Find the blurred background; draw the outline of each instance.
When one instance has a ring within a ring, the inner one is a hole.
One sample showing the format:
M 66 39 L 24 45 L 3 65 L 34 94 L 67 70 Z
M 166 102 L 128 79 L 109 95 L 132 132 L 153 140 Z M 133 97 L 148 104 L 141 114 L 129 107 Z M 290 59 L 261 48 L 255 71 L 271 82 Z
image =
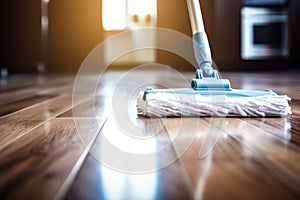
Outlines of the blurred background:
M 24 1 L 18 0 L 0 0 L 0 44 L 1 48 L 0 59 L 1 76 L 22 73 L 76 73 L 84 59 L 93 48 L 107 38 L 122 31 L 145 27 L 160 27 L 172 29 L 191 36 L 191 31 L 187 8 L 185 0 L 28 0 Z M 300 66 L 300 0 L 200 0 L 207 33 L 209 38 L 214 59 L 221 71 L 236 71 L 296 69 Z M 112 64 L 111 69 L 127 69 L 142 63 L 156 62 L 168 65 L 180 70 L 195 70 L 192 66 L 183 59 L 169 52 L 145 50 L 141 50 L 121 57 Z M 104 59 L 109 58 L 109 53 L 112 49 L 108 45 L 105 52 Z M 127 40 L 134 42 L 137 36 L 133 36 Z M 154 34 L 149 40 L 155 43 L 156 39 Z

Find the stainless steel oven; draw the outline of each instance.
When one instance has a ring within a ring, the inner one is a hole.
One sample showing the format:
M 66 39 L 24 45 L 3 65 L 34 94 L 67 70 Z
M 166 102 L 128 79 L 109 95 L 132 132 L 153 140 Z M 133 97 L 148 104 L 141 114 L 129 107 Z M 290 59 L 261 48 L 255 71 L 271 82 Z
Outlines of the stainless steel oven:
M 288 26 L 289 22 L 288 10 L 284 8 L 272 7 L 243 7 L 241 11 L 241 55 L 242 59 L 247 60 L 254 60 L 267 59 L 275 57 L 280 57 L 284 58 L 289 56 L 289 30 Z

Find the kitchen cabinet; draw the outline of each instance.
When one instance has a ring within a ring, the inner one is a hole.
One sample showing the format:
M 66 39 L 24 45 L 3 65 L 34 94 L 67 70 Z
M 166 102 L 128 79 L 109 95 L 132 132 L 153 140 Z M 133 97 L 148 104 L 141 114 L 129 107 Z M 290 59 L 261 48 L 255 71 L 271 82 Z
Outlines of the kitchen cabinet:
M 290 20 L 291 26 L 291 40 L 292 38 L 291 46 L 292 58 L 292 62 L 293 68 L 298 68 L 299 70 L 300 60 L 300 18 L 300 1 L 298 0 L 290 0 L 291 5 L 290 9 L 291 13 L 291 22 Z
M 214 0 L 213 7 L 211 11 L 213 24 L 212 31 L 208 34 L 211 34 L 211 43 L 214 60 L 218 65 L 220 70 L 266 70 L 286 68 L 296 68 L 299 64 L 300 41 L 299 37 L 300 33 L 299 29 L 300 25 L 299 21 L 300 15 L 300 2 L 297 0 L 290 0 L 289 8 L 289 15 L 290 21 L 289 25 L 290 55 L 288 58 L 274 58 L 270 59 L 246 61 L 241 59 L 241 16 L 240 12 L 242 7 L 242 0 Z

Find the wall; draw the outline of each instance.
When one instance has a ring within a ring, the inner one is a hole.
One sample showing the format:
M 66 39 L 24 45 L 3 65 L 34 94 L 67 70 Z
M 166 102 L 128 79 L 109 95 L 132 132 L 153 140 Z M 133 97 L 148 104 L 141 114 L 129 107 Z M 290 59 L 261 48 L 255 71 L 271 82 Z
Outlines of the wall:
M 188 14 L 187 5 L 185 0 L 158 0 L 158 27 L 166 28 L 174 30 L 185 34 L 190 37 L 192 36 L 192 32 Z M 182 58 L 169 52 L 159 51 L 157 52 L 158 63 L 165 64 L 171 66 L 176 69 L 181 70 L 194 70 L 195 68 L 189 63 Z M 213 20 L 211 11 L 213 6 L 213 1 L 209 0 L 204 0 L 206 1 L 201 1 L 201 5 L 205 26 L 209 39 L 212 39 L 212 20 Z
M 96 45 L 100 43 L 103 37 L 102 33 L 101 16 L 101 0 L 51 0 L 49 7 L 49 19 L 50 23 L 49 28 L 49 49 L 48 66 L 47 68 L 49 72 L 72 73 L 76 73 L 82 62 L 88 54 Z
M 55 73 L 76 73 L 83 60 L 92 49 L 103 40 L 103 35 L 101 21 L 101 0 L 51 0 L 49 6 L 49 23 L 48 60 L 46 72 Z M 300 20 L 300 0 L 291 0 L 291 47 L 292 55 L 288 62 L 279 62 L 275 61 L 261 62 L 246 62 L 240 59 L 240 16 L 241 0 L 201 0 L 201 3 L 205 26 L 211 45 L 213 57 L 217 64 L 220 70 L 248 70 L 282 68 L 283 65 L 286 68 L 297 68 L 300 62 Z M 37 63 L 41 60 L 41 46 L 40 39 L 41 35 L 40 18 L 40 0 L 0 0 L 0 67 L 8 67 L 11 72 L 36 72 Z M 158 0 L 158 26 L 178 31 L 191 37 L 191 31 L 187 8 L 185 0 Z M 157 51 L 158 63 L 169 65 L 177 69 L 184 70 L 194 70 L 193 66 L 183 59 L 169 52 Z
M 76 73 L 86 55 L 102 40 L 101 9 L 101 0 L 51 0 L 49 4 L 49 17 L 48 50 L 46 72 L 55 73 Z M 0 61 L 0 68 L 7 67 L 10 73 L 37 73 L 37 63 L 42 60 L 41 33 L 40 17 L 41 15 L 41 0 L 1 0 L 0 5 L 0 27 L 1 31 L 0 44 L 1 48 Z

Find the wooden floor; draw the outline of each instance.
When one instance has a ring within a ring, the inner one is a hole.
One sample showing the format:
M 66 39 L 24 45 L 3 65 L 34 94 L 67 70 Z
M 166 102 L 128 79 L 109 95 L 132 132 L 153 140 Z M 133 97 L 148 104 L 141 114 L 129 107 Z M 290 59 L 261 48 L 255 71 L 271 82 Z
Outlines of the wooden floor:
M 122 72 L 108 72 L 102 78 L 93 96 L 83 90 L 72 97 L 74 77 L 68 76 L 15 76 L 0 80 L 0 199 L 273 199 L 300 199 L 300 71 L 283 72 L 235 73 L 224 73 L 222 77 L 229 78 L 234 88 L 256 89 L 271 89 L 279 94 L 286 94 L 292 98 L 291 104 L 293 114 L 282 118 L 170 118 L 162 119 L 141 117 L 136 114 L 134 98 L 138 91 L 155 79 L 158 83 L 152 82 L 151 86 L 180 87 L 187 87 L 186 83 L 177 77 L 172 77 L 172 73 L 155 71 L 126 73 Z M 117 154 L 117 150 L 107 150 L 105 140 L 111 140 L 122 151 L 132 155 Z M 183 73 L 188 80 L 195 76 L 191 73 Z M 135 138 L 135 140 L 124 139 L 124 132 L 128 138 Z

